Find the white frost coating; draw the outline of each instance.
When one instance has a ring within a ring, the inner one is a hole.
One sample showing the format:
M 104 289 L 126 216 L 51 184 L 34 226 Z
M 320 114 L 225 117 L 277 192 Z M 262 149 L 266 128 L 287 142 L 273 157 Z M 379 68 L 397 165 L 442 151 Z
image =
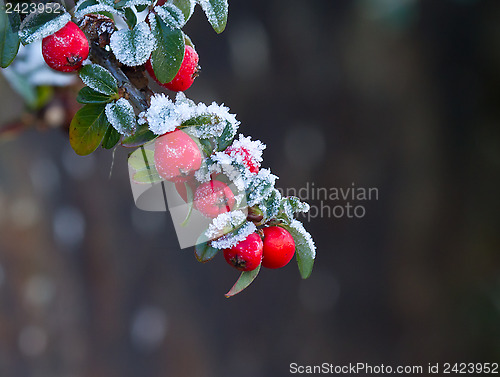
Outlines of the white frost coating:
M 36 18 L 40 16 L 41 12 L 33 12 L 26 17 L 21 24 L 19 35 L 25 44 L 29 44 L 33 42 L 44 38 L 55 33 L 64 27 L 71 19 L 70 13 L 65 13 L 45 23 L 40 28 L 33 29 L 36 25 Z
M 214 239 L 220 237 L 236 228 L 245 222 L 247 216 L 241 211 L 233 211 L 231 212 L 227 212 L 220 214 L 215 218 L 212 221 L 208 228 L 205 232 L 205 236 L 209 239 Z
M 104 12 L 108 12 L 114 14 L 119 14 L 119 11 L 113 7 L 109 5 L 100 3 L 98 4 L 93 5 L 80 9 L 82 5 L 86 0 L 79 0 L 75 7 L 75 17 L 77 18 L 81 18 L 85 15 L 91 13 Z
M 242 163 L 248 157 L 255 164 L 260 164 L 262 161 L 262 156 L 263 150 L 267 147 L 260 140 L 256 140 L 252 141 L 250 137 L 246 137 L 240 133 L 239 139 L 235 139 L 227 151 L 231 156 L 236 158 L 238 162 Z
M 128 66 L 136 66 L 144 64 L 149 58 L 156 45 L 156 41 L 149 27 L 144 21 L 136 25 L 133 30 L 123 29 L 113 33 L 110 40 L 110 46 L 117 59 L 122 63 Z
M 178 116 L 176 105 L 163 93 L 160 94 L 156 93 L 151 98 L 151 105 L 147 110 L 139 114 L 139 124 L 148 124 L 151 131 L 157 135 L 162 135 L 173 130 L 182 123 Z
M 305 242 L 305 246 L 307 246 L 307 250 L 310 250 L 310 256 L 314 259 L 316 255 L 316 247 L 314 242 L 310 234 L 307 232 L 302 223 L 297 220 L 293 220 L 290 224 L 289 226 L 304 238 Z M 298 241 L 294 238 L 296 243 Z
M 204 11 L 210 23 L 210 24 L 215 25 L 219 24 L 218 20 L 221 19 L 224 14 L 227 14 L 228 9 L 227 8 L 227 2 L 223 2 L 225 6 L 225 9 L 223 9 L 223 14 L 218 15 L 215 13 L 213 8 L 209 1 L 210 0 L 197 0 L 198 4 L 200 4 L 200 5 Z
M 149 0 L 132 0 L 127 2 L 127 7 L 135 6 L 146 5 L 150 5 L 152 2 Z
M 92 89 L 96 91 L 101 93 L 102 91 L 101 87 L 103 83 L 101 79 L 103 76 L 105 80 L 110 79 L 117 85 L 117 81 L 107 69 L 97 64 L 92 64 L 91 68 L 94 72 L 93 73 L 97 75 L 101 78 L 99 80 L 95 80 L 93 75 L 83 75 L 80 71 L 80 77 L 83 83 Z
M 249 206 L 252 206 L 261 202 L 267 198 L 272 194 L 275 183 L 278 177 L 272 174 L 269 169 L 261 169 L 258 174 L 253 176 L 253 178 L 249 184 L 247 188 L 247 201 Z
M 255 232 L 257 228 L 253 222 L 246 222 L 235 234 L 231 233 L 223 236 L 217 240 L 211 241 L 211 246 L 217 249 L 226 249 L 230 248 L 234 246 L 238 243 L 244 240 L 251 234 Z
M 167 3 L 161 6 L 156 6 L 154 9 L 158 15 L 166 24 L 176 28 L 181 28 L 185 25 L 186 21 L 184 15 L 180 9 L 174 5 Z
M 135 129 L 135 115 L 134 110 L 132 106 L 129 101 L 123 98 L 119 98 L 116 102 L 107 104 L 105 109 L 105 113 L 108 120 L 115 129 L 121 134 L 126 135 L 130 135 Z

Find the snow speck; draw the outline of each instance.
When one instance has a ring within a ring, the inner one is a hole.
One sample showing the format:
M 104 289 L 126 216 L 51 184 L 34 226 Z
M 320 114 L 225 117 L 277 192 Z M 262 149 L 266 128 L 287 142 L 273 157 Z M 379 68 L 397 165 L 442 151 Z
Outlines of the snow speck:
M 136 66 L 144 64 L 149 58 L 156 45 L 156 41 L 149 27 L 145 22 L 138 23 L 133 30 L 124 29 L 114 32 L 111 37 L 110 44 L 112 51 L 120 62 L 128 66 Z
M 53 34 L 63 28 L 71 19 L 70 13 L 65 13 L 47 22 L 43 22 L 40 26 L 40 18 L 46 16 L 43 12 L 38 12 L 38 11 L 29 14 L 23 21 L 21 25 L 19 35 L 25 44 L 29 44 L 37 40 L 39 40 Z
M 217 249 L 226 249 L 230 248 L 234 246 L 238 243 L 246 239 L 250 234 L 254 233 L 257 229 L 253 222 L 247 222 L 236 231 L 225 235 L 217 240 L 211 241 L 211 246 Z
M 110 103 L 106 105 L 105 111 L 107 119 L 116 130 L 121 134 L 125 135 L 129 135 L 135 130 L 136 126 L 136 122 L 134 110 L 132 106 L 129 101 L 124 98 L 120 98 L 115 102 Z

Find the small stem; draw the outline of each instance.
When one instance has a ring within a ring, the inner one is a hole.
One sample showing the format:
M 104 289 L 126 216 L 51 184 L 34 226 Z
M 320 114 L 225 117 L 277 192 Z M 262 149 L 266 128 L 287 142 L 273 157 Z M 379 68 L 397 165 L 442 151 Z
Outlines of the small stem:
M 132 84 L 130 80 L 119 67 L 116 59 L 113 54 L 107 51 L 93 42 L 91 46 L 90 56 L 92 61 L 106 68 L 115 78 L 118 82 L 118 85 L 128 93 L 133 104 L 135 106 L 141 111 L 147 110 L 148 106 L 148 102 L 145 94 Z

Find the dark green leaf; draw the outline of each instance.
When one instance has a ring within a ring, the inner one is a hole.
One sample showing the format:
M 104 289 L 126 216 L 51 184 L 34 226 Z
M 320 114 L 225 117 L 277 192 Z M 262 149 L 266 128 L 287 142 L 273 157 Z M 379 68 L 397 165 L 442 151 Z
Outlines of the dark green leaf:
M 93 152 L 100 144 L 109 126 L 105 113 L 105 104 L 87 104 L 77 112 L 70 125 L 69 136 L 71 145 L 75 152 L 80 155 L 87 155 Z
M 142 12 L 147 9 L 149 5 L 147 4 L 143 4 L 145 5 L 140 5 L 136 6 L 137 12 L 140 12 L 138 13 Z
M 79 92 L 77 96 L 77 102 L 84 104 L 99 103 L 107 103 L 111 101 L 112 97 L 108 95 L 100 93 L 88 87 L 83 87 Z
M 155 9 L 159 17 L 169 26 L 174 29 L 183 27 L 185 23 L 185 18 L 183 13 L 178 7 L 171 3 L 166 3 L 155 8 Z
M 209 156 L 213 154 L 214 148 L 210 140 L 206 139 L 198 139 L 200 145 L 203 152 L 206 156 Z
M 217 149 L 218 151 L 222 151 L 226 149 L 232 142 L 234 138 L 235 134 L 235 129 L 231 123 L 227 121 L 227 124 L 223 131 L 221 135 L 217 140 Z
M 207 17 L 209 22 L 212 26 L 215 31 L 219 34 L 225 29 L 227 21 L 228 9 L 228 0 L 203 0 L 198 2 L 203 9 Z
M 147 126 L 139 126 L 133 135 L 123 138 L 120 144 L 125 147 L 135 148 L 145 144 L 153 140 L 159 136 L 150 131 Z
M 62 28 L 71 20 L 71 16 L 67 13 L 58 13 L 32 12 L 23 20 L 19 34 L 21 42 L 25 45 L 29 44 L 37 40 L 42 39 L 56 32 Z
M 304 235 L 305 229 L 303 232 L 299 232 L 295 227 L 284 225 L 280 225 L 285 229 L 289 231 L 293 238 L 295 243 L 296 249 L 296 257 L 300 274 L 303 279 L 307 279 L 311 275 L 314 263 L 315 249 L 313 249 L 308 241 Z
M 126 8 L 125 11 L 125 20 L 128 26 L 132 29 L 136 26 L 137 22 L 137 17 L 133 9 L 129 8 Z
M 215 257 L 219 250 L 212 247 L 209 243 L 206 242 L 195 245 L 195 255 L 198 261 L 202 263 L 205 263 L 211 260 Z
M 185 20 L 185 22 L 187 22 L 192 14 L 195 5 L 194 0 L 172 0 L 172 2 L 175 6 L 181 10 L 184 16 Z
M 155 74 L 158 80 L 162 83 L 167 83 L 173 80 L 179 70 L 183 60 L 185 47 L 183 35 L 182 31 L 179 29 L 174 29 L 170 27 L 156 14 L 155 20 L 157 21 L 152 23 L 152 31 L 157 41 L 157 48 L 151 53 L 151 63 Z
M 114 4 L 114 6 L 118 9 L 127 8 L 133 6 L 132 4 L 136 5 L 139 3 L 135 0 L 121 0 Z M 140 5 L 137 6 L 138 11 L 140 12 L 144 10 L 150 5 L 151 5 L 152 1 L 148 0 L 143 0 Z M 142 10 L 139 9 L 141 8 Z
M 114 127 L 110 126 L 108 126 L 108 128 L 103 139 L 102 143 L 102 147 L 106 149 L 110 149 L 112 148 L 119 142 L 121 135 Z
M 16 56 L 20 45 L 20 39 L 17 30 L 19 19 L 19 14 L 15 12 L 11 14 L 10 18 L 6 11 L 3 0 L 1 0 L 0 3 L 0 67 L 5 68 L 10 65 Z
M 121 98 L 115 102 L 110 103 L 106 105 L 106 115 L 109 121 L 118 132 L 125 135 L 131 135 L 136 128 L 136 119 L 135 115 L 134 110 L 130 102 L 124 98 Z
M 249 286 L 255 279 L 260 271 L 261 266 L 260 264 L 257 268 L 251 271 L 246 271 L 242 272 L 239 278 L 232 288 L 231 288 L 229 292 L 225 294 L 225 297 L 228 298 L 233 296 L 239 293 Z
M 79 72 L 81 80 L 92 89 L 100 93 L 105 94 L 110 96 L 118 93 L 117 81 L 109 71 L 103 67 L 97 64 L 89 64 L 82 67 Z

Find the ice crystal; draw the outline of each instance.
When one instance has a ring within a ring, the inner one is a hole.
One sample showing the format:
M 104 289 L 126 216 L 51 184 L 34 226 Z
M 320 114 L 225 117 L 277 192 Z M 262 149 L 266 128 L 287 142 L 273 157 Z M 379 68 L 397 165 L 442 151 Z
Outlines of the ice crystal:
M 227 212 L 220 214 L 215 218 L 212 221 L 208 228 L 205 232 L 205 236 L 209 239 L 214 239 L 222 236 L 233 230 L 244 223 L 246 219 L 246 215 L 241 211 L 234 211 L 230 212 Z
M 134 110 L 132 106 L 129 101 L 124 98 L 120 98 L 115 102 L 107 104 L 105 109 L 105 113 L 108 120 L 115 129 L 121 134 L 126 135 L 130 135 L 135 129 L 135 123 L 136 123 Z
M 151 131 L 158 135 L 162 135 L 173 130 L 182 123 L 177 110 L 177 108 L 173 102 L 163 93 L 160 94 L 156 93 L 151 98 L 151 103 L 150 107 L 139 115 L 139 124 L 148 124 Z
M 235 231 L 227 234 L 214 241 L 211 241 L 211 246 L 217 249 L 226 249 L 230 248 L 234 246 L 238 243 L 246 239 L 250 234 L 254 233 L 257 229 L 253 222 L 246 222 L 245 224 Z
M 160 18 L 168 25 L 174 28 L 182 28 L 186 21 L 183 13 L 178 7 L 173 4 L 167 3 L 161 6 L 156 6 L 154 9 Z
M 23 21 L 20 27 L 19 35 L 24 44 L 29 44 L 33 42 L 44 38 L 55 33 L 64 27 L 71 19 L 70 13 L 65 13 L 48 21 L 42 22 L 41 18 L 47 17 L 47 14 L 42 12 L 37 11 L 29 14 Z
M 295 232 L 298 234 L 293 237 L 298 247 L 303 246 L 301 250 L 307 250 L 310 254 L 310 255 L 314 260 L 316 253 L 316 247 L 311 235 L 307 232 L 302 223 L 297 220 L 293 220 L 289 225 L 292 231 L 292 236 Z
M 249 206 L 252 206 L 261 202 L 270 196 L 273 191 L 276 179 L 278 179 L 278 177 L 272 174 L 269 169 L 261 169 L 253 178 L 249 184 L 247 188 L 247 201 Z
M 274 218 L 278 215 L 281 207 L 281 202 L 282 198 L 281 194 L 277 189 L 273 189 L 267 198 L 259 204 L 259 208 L 263 211 L 265 220 L 269 219 Z
M 246 151 L 249 157 L 253 163 L 260 164 L 262 161 L 262 153 L 266 146 L 260 140 L 256 140 L 252 141 L 250 137 L 246 137 L 239 133 L 239 139 L 235 139 L 230 147 L 230 149 L 228 152 L 231 156 L 236 157 L 239 162 L 243 163 L 243 160 L 248 156 L 243 152 Z
M 156 45 L 156 41 L 149 27 L 144 21 L 136 25 L 133 30 L 124 29 L 114 32 L 111 37 L 110 46 L 117 59 L 122 63 L 128 66 L 136 66 L 144 64 L 149 58 Z
M 196 0 L 200 5 L 204 11 L 210 23 L 218 33 L 222 32 L 224 27 L 221 23 L 221 20 L 225 19 L 228 11 L 228 1 L 222 1 L 218 2 L 221 7 L 216 8 L 212 6 L 212 2 L 209 0 Z

